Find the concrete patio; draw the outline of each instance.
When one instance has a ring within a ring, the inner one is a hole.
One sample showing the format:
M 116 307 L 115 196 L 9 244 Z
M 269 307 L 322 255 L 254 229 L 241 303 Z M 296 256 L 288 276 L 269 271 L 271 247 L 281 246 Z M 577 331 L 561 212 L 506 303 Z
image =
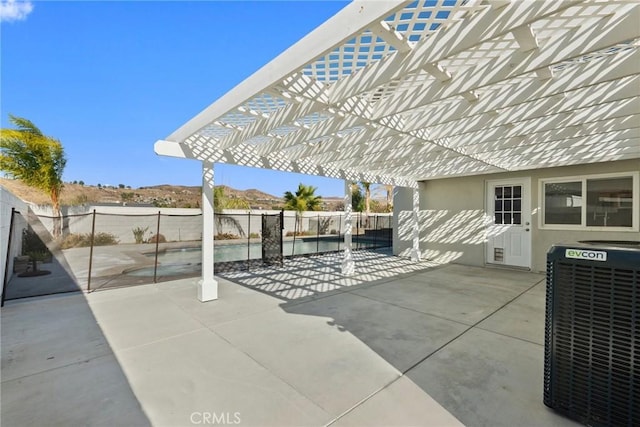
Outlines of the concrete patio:
M 451 265 L 417 264 L 381 253 L 357 251 L 358 274 L 348 279 L 340 275 L 337 255 L 296 259 L 283 268 L 231 273 L 220 278 L 220 300 L 203 304 L 196 300 L 196 286 L 193 279 L 83 294 L 78 293 L 11 301 L 2 309 L 2 424 L 6 426 L 35 425 L 163 425 L 234 424 L 260 426 L 362 425 L 487 426 L 574 425 L 570 421 L 553 413 L 542 404 L 544 301 L 544 275 L 524 272 Z

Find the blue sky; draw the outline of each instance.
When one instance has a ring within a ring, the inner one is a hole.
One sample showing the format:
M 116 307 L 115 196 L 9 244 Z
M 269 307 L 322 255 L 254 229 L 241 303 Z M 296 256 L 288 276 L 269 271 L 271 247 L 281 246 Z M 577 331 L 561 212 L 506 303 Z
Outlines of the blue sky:
M 68 158 L 64 181 L 82 180 L 88 184 L 146 186 L 160 184 L 201 185 L 200 162 L 159 157 L 152 152 L 154 142 L 167 136 L 181 125 L 345 6 L 346 2 L 330 1 L 249 2 L 245 1 L 209 2 L 130 1 L 114 2 L 75 1 L 69 2 L 47 1 L 24 3 L 2 0 L 2 22 L 0 26 L 1 93 L 0 106 L 2 127 L 9 127 L 8 113 L 30 119 L 45 133 L 61 140 Z M 295 189 L 299 182 L 316 186 L 320 195 L 329 196 L 343 194 L 343 181 L 225 165 L 216 165 L 216 183 L 242 189 L 257 188 L 275 195 Z

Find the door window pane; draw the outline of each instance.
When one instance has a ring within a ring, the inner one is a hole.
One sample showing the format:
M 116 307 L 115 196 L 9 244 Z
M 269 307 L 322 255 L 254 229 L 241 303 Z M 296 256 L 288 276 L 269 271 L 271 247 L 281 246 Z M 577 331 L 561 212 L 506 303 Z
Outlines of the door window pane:
M 521 200 L 514 200 L 513 203 L 513 210 L 519 212 L 521 211 Z
M 505 200 L 504 203 L 504 210 L 505 212 L 509 212 L 512 211 L 512 201 L 510 200 Z
M 544 208 L 544 220 L 545 224 L 562 224 L 581 225 L 582 195 L 582 181 L 575 182 L 549 183 L 545 183 Z
M 521 186 L 514 186 L 513 189 L 513 198 L 521 198 Z
M 513 216 L 513 223 L 516 224 L 520 225 L 522 223 L 521 220 L 521 213 L 514 213 Z
M 622 177 L 620 178 L 592 179 L 587 179 L 587 226 L 612 227 L 632 227 L 633 223 L 632 219 L 633 197 L 633 181 L 632 177 Z
M 521 225 L 521 209 L 522 203 L 521 199 L 522 193 L 522 186 L 496 186 L 494 192 L 495 196 L 494 201 L 494 224 L 510 224 Z

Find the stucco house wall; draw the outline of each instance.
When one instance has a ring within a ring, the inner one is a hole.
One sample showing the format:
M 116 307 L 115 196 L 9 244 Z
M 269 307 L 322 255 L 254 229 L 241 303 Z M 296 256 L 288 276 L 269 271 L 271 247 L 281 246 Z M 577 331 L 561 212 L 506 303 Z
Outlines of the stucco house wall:
M 541 196 L 541 180 L 552 178 L 574 177 L 624 172 L 640 172 L 640 160 L 626 160 L 621 161 L 552 168 L 547 168 L 516 172 L 454 178 L 425 181 L 420 183 L 420 248 L 423 259 L 429 259 L 440 262 L 451 262 L 480 266 L 485 265 L 485 233 L 487 221 L 492 221 L 486 216 L 485 203 L 485 193 L 486 181 L 526 177 L 531 177 L 531 198 L 532 220 L 531 226 L 532 250 L 532 271 L 545 271 L 546 253 L 552 244 L 562 242 L 573 242 L 581 240 L 633 240 L 640 241 L 640 231 L 582 230 L 553 230 L 540 228 Z M 394 194 L 394 205 L 398 209 L 393 213 L 398 232 L 394 235 L 394 253 L 401 256 L 407 256 L 411 243 L 409 235 L 397 234 L 406 227 L 411 213 L 411 191 L 404 189 Z M 637 199 L 640 195 L 634 194 Z

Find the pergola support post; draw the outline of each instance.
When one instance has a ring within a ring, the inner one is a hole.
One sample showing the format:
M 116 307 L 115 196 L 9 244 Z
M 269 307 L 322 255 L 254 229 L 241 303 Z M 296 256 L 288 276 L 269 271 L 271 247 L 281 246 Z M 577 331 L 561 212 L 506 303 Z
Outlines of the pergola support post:
M 213 163 L 202 161 L 202 212 L 203 218 L 202 241 L 202 276 L 198 284 L 198 299 L 202 302 L 214 300 L 218 298 L 218 283 L 214 277 L 214 223 L 215 219 L 214 214 L 214 167 Z
M 355 274 L 355 263 L 353 258 L 352 245 L 352 186 L 350 181 L 345 180 L 344 211 L 345 215 L 344 236 L 344 254 L 341 269 L 343 275 L 348 276 Z
M 419 188 L 412 188 L 412 216 L 411 220 L 412 234 L 412 239 L 411 260 L 414 262 L 420 262 L 421 258 L 420 246 L 419 241 L 419 199 L 420 199 Z

